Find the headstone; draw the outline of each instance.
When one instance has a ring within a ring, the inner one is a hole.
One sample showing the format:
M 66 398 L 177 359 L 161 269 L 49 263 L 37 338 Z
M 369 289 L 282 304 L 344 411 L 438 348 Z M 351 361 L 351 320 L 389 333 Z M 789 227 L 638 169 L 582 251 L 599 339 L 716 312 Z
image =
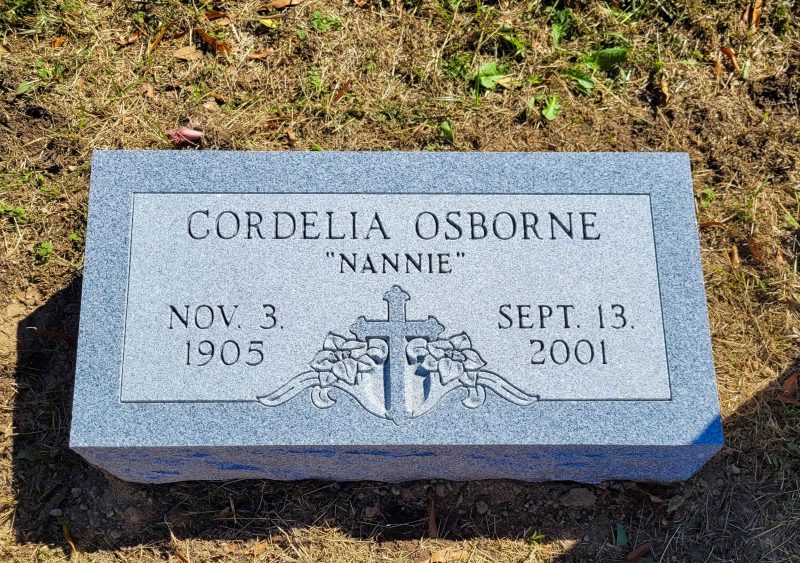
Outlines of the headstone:
M 691 476 L 723 445 L 688 159 L 686 154 L 297 153 L 98 151 L 93 158 L 79 343 L 70 446 L 91 462 L 124 479 L 143 482 L 240 478 L 378 480 L 510 478 L 594 482 L 610 479 L 673 481 Z

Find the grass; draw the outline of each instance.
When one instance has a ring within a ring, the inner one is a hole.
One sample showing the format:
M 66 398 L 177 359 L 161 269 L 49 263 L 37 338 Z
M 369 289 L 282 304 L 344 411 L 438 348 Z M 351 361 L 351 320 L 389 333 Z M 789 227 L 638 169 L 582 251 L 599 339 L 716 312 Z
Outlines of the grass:
M 651 542 L 653 561 L 789 561 L 800 552 L 800 415 L 797 407 L 777 400 L 781 383 L 797 369 L 800 313 L 797 265 L 800 248 L 800 41 L 796 1 L 766 2 L 758 27 L 747 19 L 748 2 L 538 2 L 459 0 L 307 1 L 287 9 L 259 11 L 260 2 L 121 2 L 8 0 L 0 6 L 0 382 L 3 396 L 3 454 L 0 469 L 1 556 L 8 560 L 67 560 L 75 549 L 77 560 L 229 560 L 424 561 L 431 558 L 478 561 L 620 560 L 637 546 Z M 94 148 L 173 148 L 166 132 L 184 126 L 200 130 L 204 137 L 185 148 L 259 150 L 683 150 L 691 156 L 719 391 L 728 447 L 691 481 L 675 486 L 611 483 L 590 487 L 598 500 L 591 509 L 570 508 L 559 502 L 570 484 L 477 483 L 343 484 L 317 483 L 229 483 L 142 487 L 119 483 L 86 466 L 66 448 L 74 329 L 86 218 L 90 155 Z M 430 539 L 426 510 L 435 490 L 439 539 Z M 177 59 L 175 50 L 194 45 L 199 54 Z M 478 515 L 476 502 L 489 502 L 490 511 Z M 627 535 L 627 546 L 618 545 L 620 525 Z M 38 333 L 18 328 L 36 320 Z

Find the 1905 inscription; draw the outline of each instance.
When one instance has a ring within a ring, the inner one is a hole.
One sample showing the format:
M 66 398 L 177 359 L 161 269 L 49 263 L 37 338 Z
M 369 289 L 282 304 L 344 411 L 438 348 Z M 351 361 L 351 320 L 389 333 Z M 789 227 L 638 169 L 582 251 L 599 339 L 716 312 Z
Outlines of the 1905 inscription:
M 187 340 L 185 344 L 186 365 L 207 366 L 216 358 L 222 365 L 231 366 L 242 361 L 249 366 L 257 366 L 264 361 L 264 340 L 252 340 L 242 343 L 230 339 L 217 343 L 206 339 L 197 341 Z M 216 323 L 226 329 L 231 329 L 239 306 L 235 304 L 231 306 L 203 304 L 195 306 L 186 305 L 180 306 L 170 305 L 169 330 L 177 328 L 205 330 L 211 329 Z M 262 321 L 258 328 L 264 330 L 279 328 L 275 304 L 262 304 Z M 237 321 L 236 328 L 241 329 L 242 325 Z
M 428 409 L 408 398 L 417 384 L 431 394 L 430 373 L 439 374 L 441 389 L 452 387 L 444 374 L 457 369 L 475 404 L 482 390 L 468 385 L 470 372 L 510 394 L 508 400 L 522 404 L 537 400 L 621 400 L 668 399 L 670 395 L 649 199 L 647 195 L 472 195 L 226 194 L 139 194 L 135 196 L 126 332 L 137 336 L 125 339 L 121 395 L 122 401 L 256 401 L 276 405 L 278 390 L 301 375 L 308 387 L 308 361 L 330 351 L 330 370 L 315 371 L 315 404 L 326 407 L 325 385 L 351 385 L 366 372 L 401 362 L 405 371 L 394 373 L 395 394 L 403 392 L 406 406 L 391 405 L 389 390 L 376 400 L 370 412 L 398 421 Z M 392 286 L 408 311 L 402 317 L 435 318 L 442 335 L 424 337 L 433 356 L 415 358 L 413 334 L 395 341 L 386 336 L 356 338 L 353 323 L 355 318 L 383 319 Z M 153 356 L 171 376 L 170 389 L 152 392 Z M 471 353 L 460 351 L 462 332 L 484 368 L 470 367 Z M 345 340 L 341 350 L 321 342 L 329 333 Z M 660 360 L 644 367 L 637 361 L 643 351 Z M 384 357 L 367 360 L 376 354 L 374 340 L 386 342 Z M 635 385 L 646 369 L 648 386 Z M 363 405 L 372 401 L 352 394 Z

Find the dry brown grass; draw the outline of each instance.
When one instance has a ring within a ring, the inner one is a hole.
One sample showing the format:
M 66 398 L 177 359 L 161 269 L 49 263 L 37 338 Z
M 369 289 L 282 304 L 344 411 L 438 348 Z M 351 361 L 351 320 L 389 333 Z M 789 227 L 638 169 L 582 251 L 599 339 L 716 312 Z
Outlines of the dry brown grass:
M 260 24 L 259 2 L 219 2 L 213 6 L 231 16 L 231 24 L 218 25 L 203 18 L 208 6 L 189 2 L 122 2 L 5 0 L 0 10 L 0 202 L 8 209 L 0 214 L 0 379 L 3 431 L 0 488 L 3 528 L 0 556 L 7 560 L 154 561 L 424 561 L 428 559 L 479 561 L 621 560 L 631 547 L 615 546 L 612 529 L 621 522 L 635 545 L 652 542 L 654 561 L 799 561 L 800 552 L 800 407 L 778 401 L 779 385 L 798 368 L 800 333 L 800 283 L 798 276 L 800 201 L 800 24 L 795 0 L 767 1 L 759 29 L 750 31 L 741 21 L 748 2 L 583 1 L 573 5 L 573 33 L 553 50 L 547 2 L 424 0 L 364 2 L 310 0 L 274 15 L 278 30 Z M 590 488 L 597 502 L 586 510 L 563 505 L 559 500 L 570 484 L 476 483 L 342 484 L 257 482 L 136 487 L 107 478 L 66 450 L 73 349 L 58 338 L 75 334 L 91 149 L 97 148 L 171 148 L 166 132 L 190 121 L 206 133 L 199 148 L 254 150 L 666 150 L 691 154 L 719 386 L 728 447 L 689 483 L 673 486 L 612 483 Z M 611 74 L 599 73 L 595 92 L 579 95 L 563 73 L 583 54 L 608 45 L 629 45 L 631 58 Z M 509 87 L 475 97 L 471 79 L 482 63 L 494 60 L 508 65 Z M 526 104 L 531 97 L 555 95 L 561 98 L 561 114 L 551 123 Z M 198 39 L 195 27 L 224 33 L 232 52 L 213 54 Z M 503 54 L 503 25 L 528 44 L 520 57 Z M 341 28 L 319 34 L 309 21 L 315 11 L 341 19 Z M 194 43 L 207 52 L 194 62 L 175 59 L 174 50 Z M 434 489 L 439 539 L 428 538 L 427 505 Z M 462 77 L 447 71 L 459 55 L 466 62 Z M 449 143 L 438 127 L 446 119 L 452 123 L 454 142 Z M 138 29 L 143 36 L 125 47 L 115 43 Z M 55 331 L 48 338 L 25 328 L 31 325 Z M 248 59 L 248 53 L 270 50 L 266 58 Z M 150 47 L 164 25 L 167 30 L 151 53 Z M 491 506 L 485 514 L 475 510 L 479 500 Z M 735 65 L 721 49 L 735 52 Z M 528 541 L 537 530 L 545 539 Z M 663 83 L 671 95 L 664 104 Z

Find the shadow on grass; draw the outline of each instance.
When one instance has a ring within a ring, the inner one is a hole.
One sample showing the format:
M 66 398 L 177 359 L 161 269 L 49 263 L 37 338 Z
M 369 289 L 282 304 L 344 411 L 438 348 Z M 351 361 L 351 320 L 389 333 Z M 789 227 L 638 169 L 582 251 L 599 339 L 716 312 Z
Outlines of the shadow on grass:
M 289 531 L 317 527 L 337 530 L 347 537 L 387 542 L 409 541 L 407 553 L 434 529 L 439 538 L 450 540 L 483 538 L 529 540 L 536 531 L 545 535 L 545 542 L 559 540 L 562 560 L 620 560 L 634 547 L 651 541 L 656 559 L 666 554 L 682 561 L 749 560 L 777 557 L 798 545 L 800 506 L 797 489 L 799 458 L 792 458 L 790 434 L 800 431 L 800 409 L 779 404 L 772 389 L 754 398 L 724 423 L 729 447 L 713 459 L 695 478 L 684 484 L 666 485 L 614 482 L 591 486 L 562 483 L 533 484 L 511 481 L 375 483 L 286 482 L 266 481 L 201 482 L 160 485 L 129 484 L 97 470 L 68 449 L 69 428 L 80 297 L 80 279 L 75 280 L 19 324 L 13 450 L 14 530 L 18 543 L 44 543 L 70 550 L 69 541 L 83 554 L 130 546 L 144 546 L 166 555 L 172 548 L 171 533 L 178 539 L 246 540 L 266 538 L 289 549 Z M 626 529 L 630 545 L 618 545 L 618 523 Z M 431 501 L 434 505 L 435 525 L 429 517 Z

